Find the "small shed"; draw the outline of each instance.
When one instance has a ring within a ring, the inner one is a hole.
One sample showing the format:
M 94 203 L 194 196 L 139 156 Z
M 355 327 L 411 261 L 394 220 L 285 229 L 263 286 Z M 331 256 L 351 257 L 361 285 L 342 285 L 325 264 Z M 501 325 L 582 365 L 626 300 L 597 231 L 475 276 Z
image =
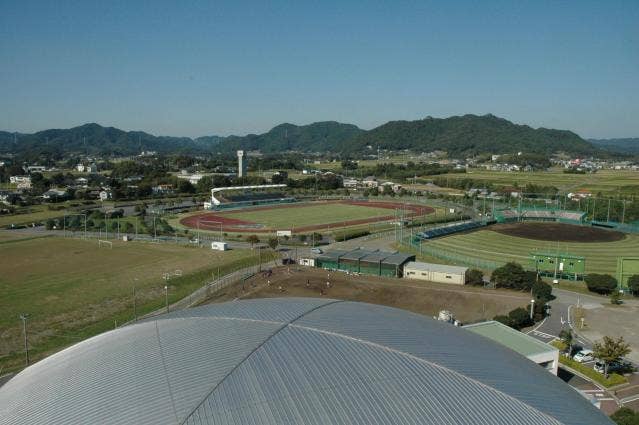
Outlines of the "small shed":
M 465 283 L 467 268 L 465 267 L 444 265 L 431 263 L 417 262 L 413 261 L 408 263 L 404 266 L 404 277 L 406 278 L 430 281 L 432 282 L 445 283 L 464 285 Z

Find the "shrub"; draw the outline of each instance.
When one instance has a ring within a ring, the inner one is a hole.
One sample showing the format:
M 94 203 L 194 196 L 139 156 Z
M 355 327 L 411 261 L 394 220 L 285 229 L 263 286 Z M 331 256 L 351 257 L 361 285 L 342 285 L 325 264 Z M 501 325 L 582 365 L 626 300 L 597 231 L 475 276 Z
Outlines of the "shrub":
M 627 284 L 630 291 L 634 296 L 639 296 L 639 274 L 635 275 L 633 275 L 629 277 Z
M 589 290 L 598 294 L 607 295 L 611 293 L 617 286 L 617 280 L 613 276 L 605 274 L 588 274 L 585 279 L 586 284 Z
M 479 286 L 484 284 L 484 276 L 482 271 L 477 269 L 471 269 L 467 271 L 466 276 L 466 284 L 471 285 Z

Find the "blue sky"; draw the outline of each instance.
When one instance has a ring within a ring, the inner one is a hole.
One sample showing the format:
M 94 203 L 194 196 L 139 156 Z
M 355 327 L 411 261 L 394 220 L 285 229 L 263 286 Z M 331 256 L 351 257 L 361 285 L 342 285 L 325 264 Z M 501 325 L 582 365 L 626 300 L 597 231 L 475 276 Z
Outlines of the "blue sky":
M 47 128 L 64 128 L 89 122 L 166 135 L 242 134 L 265 131 L 282 121 L 302 124 L 325 120 L 349 122 L 368 129 L 390 120 L 492 113 L 522 124 L 572 130 L 585 137 L 639 137 L 639 1 L 446 1 L 384 2 L 324 1 L 320 2 L 160 1 L 61 1 L 41 2 L 0 0 L 0 130 L 31 132 Z

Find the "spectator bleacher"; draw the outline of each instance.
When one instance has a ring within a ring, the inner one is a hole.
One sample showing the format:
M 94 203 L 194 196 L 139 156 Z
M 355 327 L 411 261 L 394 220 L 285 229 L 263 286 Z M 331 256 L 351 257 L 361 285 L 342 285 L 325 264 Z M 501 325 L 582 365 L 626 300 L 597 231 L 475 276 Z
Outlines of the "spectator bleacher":
M 467 222 L 458 223 L 439 227 L 426 230 L 416 234 L 417 238 L 424 240 L 445 236 L 456 233 L 472 230 L 483 227 L 490 223 L 479 221 L 465 221 Z

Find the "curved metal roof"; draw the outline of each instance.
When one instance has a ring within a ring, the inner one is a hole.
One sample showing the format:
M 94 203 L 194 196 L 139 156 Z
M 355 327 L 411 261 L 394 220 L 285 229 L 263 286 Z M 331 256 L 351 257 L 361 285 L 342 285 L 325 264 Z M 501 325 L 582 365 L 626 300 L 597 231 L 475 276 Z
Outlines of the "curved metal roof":
M 0 424 L 72 424 L 76 423 L 129 424 L 524 424 L 605 424 L 612 423 L 582 396 L 545 370 L 514 352 L 470 332 L 398 309 L 361 303 L 321 299 L 286 298 L 232 302 L 179 311 L 98 335 L 53 355 L 29 367 L 0 388 Z

